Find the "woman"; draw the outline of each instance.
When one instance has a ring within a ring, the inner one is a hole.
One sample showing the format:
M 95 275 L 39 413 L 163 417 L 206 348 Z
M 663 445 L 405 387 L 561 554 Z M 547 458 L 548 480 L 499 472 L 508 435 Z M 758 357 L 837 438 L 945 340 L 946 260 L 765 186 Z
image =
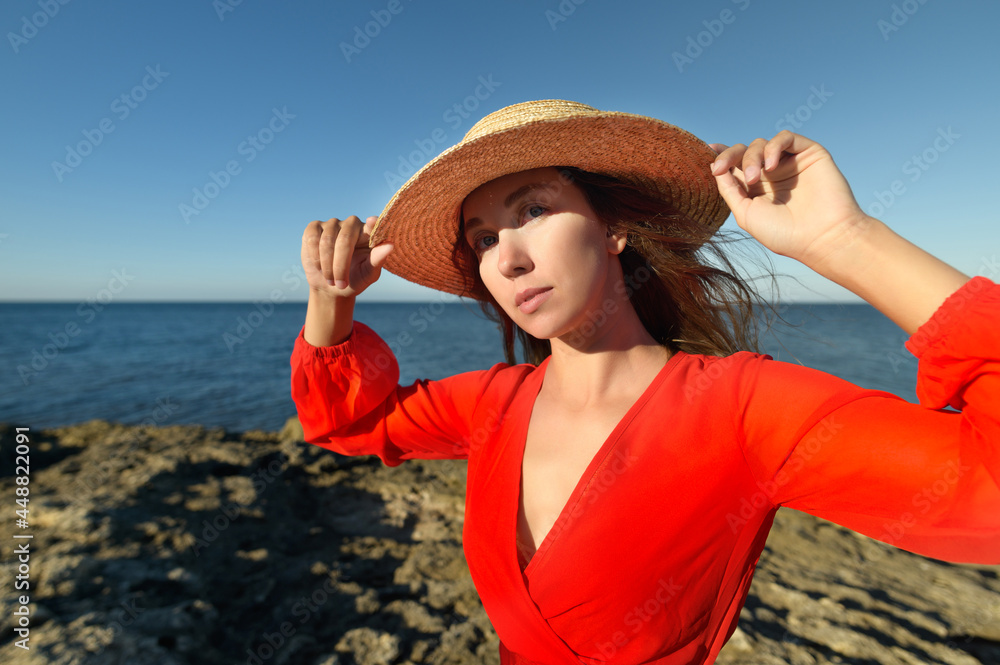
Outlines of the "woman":
M 311 223 L 303 236 L 303 262 L 311 288 L 305 324 L 293 353 L 292 391 L 308 441 L 347 454 L 376 454 L 390 466 L 411 458 L 468 458 L 464 548 L 473 579 L 500 640 L 504 663 L 711 663 L 733 631 L 777 507 L 802 509 L 906 549 L 949 560 L 1000 564 L 1000 288 L 983 278 L 969 279 L 863 214 L 828 153 L 815 142 L 788 132 L 744 146 L 710 146 L 661 121 L 549 100 L 510 106 L 482 119 L 460 143 L 427 165 L 399 190 L 380 217 Z M 919 405 L 740 349 L 752 336 L 752 291 L 725 268 L 706 264 L 698 252 L 730 212 L 741 226 L 773 252 L 792 257 L 864 298 L 911 334 L 910 349 L 920 358 Z M 495 304 L 510 358 L 518 334 L 531 361 L 402 387 L 388 346 L 353 317 L 354 298 L 377 279 L 382 265 L 413 281 Z M 943 487 L 933 503 L 916 501 L 923 489 Z

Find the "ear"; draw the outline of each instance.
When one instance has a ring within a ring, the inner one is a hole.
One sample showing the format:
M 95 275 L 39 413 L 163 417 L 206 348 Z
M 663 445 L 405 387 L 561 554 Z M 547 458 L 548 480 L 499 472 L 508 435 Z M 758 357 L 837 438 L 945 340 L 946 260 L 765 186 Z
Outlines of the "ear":
M 616 232 L 609 228 L 606 234 L 606 245 L 609 252 L 618 256 L 623 251 L 627 244 L 627 234 L 624 232 Z

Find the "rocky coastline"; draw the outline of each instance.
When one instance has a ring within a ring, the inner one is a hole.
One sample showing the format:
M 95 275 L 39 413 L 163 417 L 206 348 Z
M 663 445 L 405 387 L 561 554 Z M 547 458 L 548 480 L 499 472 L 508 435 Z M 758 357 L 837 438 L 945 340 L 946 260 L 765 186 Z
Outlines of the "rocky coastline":
M 374 458 L 349 458 L 303 443 L 296 419 L 279 432 L 230 432 L 196 426 L 138 427 L 98 421 L 31 433 L 29 527 L 21 532 L 12 517 L 1 520 L 3 613 L 0 628 L 0 662 L 12 665 L 219 664 L 285 665 L 498 664 L 497 640 L 469 579 L 461 548 L 465 465 L 458 462 L 411 462 L 389 469 Z M 726 665 L 817 665 L 826 663 L 1000 665 L 1000 567 L 949 564 L 912 555 L 795 511 L 780 511 L 736 633 L 717 662 Z M 14 426 L 1 425 L 0 496 L 15 510 Z M 30 533 L 30 590 L 14 591 L 17 566 L 10 544 L 17 533 Z M 19 594 L 30 593 L 30 649 L 17 647 Z

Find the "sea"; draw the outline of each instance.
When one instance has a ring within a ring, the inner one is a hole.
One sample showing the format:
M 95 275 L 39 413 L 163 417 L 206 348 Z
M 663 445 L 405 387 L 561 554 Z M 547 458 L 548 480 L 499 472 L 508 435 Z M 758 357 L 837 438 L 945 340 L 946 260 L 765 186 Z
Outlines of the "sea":
M 305 303 L 115 303 L 102 306 L 95 303 L 0 303 L 0 423 L 43 429 L 100 419 L 128 424 L 195 424 L 234 431 L 279 430 L 296 411 L 290 396 L 290 351 L 304 321 Z M 760 349 L 780 361 L 798 363 L 828 372 L 864 387 L 886 391 L 915 402 L 916 360 L 905 349 L 906 334 L 868 304 L 791 304 L 780 307 L 781 319 L 764 336 Z M 489 367 L 503 360 L 500 333 L 473 302 L 357 303 L 355 317 L 380 333 L 397 355 L 402 384 Z

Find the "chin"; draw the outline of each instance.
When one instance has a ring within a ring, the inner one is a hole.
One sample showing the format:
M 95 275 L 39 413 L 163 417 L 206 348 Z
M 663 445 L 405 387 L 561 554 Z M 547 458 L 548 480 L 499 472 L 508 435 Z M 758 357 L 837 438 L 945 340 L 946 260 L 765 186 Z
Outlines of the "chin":
M 540 317 L 533 319 L 517 312 L 517 316 L 510 317 L 510 311 L 506 314 L 511 318 L 515 325 L 526 333 L 537 339 L 549 340 L 561 336 L 558 326 L 549 321 L 545 321 Z
M 555 339 L 578 340 L 586 339 L 589 336 L 586 331 L 577 326 L 572 326 L 565 323 L 536 321 L 531 322 L 525 326 L 515 321 L 526 333 L 537 339 L 551 341 Z
M 508 317 L 522 330 L 536 339 L 545 340 L 563 339 L 570 340 L 584 340 L 594 336 L 596 330 L 593 322 L 607 320 L 599 315 L 592 315 L 588 317 L 584 312 L 589 311 L 582 307 L 570 307 L 571 312 L 566 311 L 565 303 L 558 303 L 564 306 L 560 308 L 554 307 L 557 303 L 550 302 L 543 305 L 549 305 L 545 310 L 526 315 L 518 310 L 505 310 Z

